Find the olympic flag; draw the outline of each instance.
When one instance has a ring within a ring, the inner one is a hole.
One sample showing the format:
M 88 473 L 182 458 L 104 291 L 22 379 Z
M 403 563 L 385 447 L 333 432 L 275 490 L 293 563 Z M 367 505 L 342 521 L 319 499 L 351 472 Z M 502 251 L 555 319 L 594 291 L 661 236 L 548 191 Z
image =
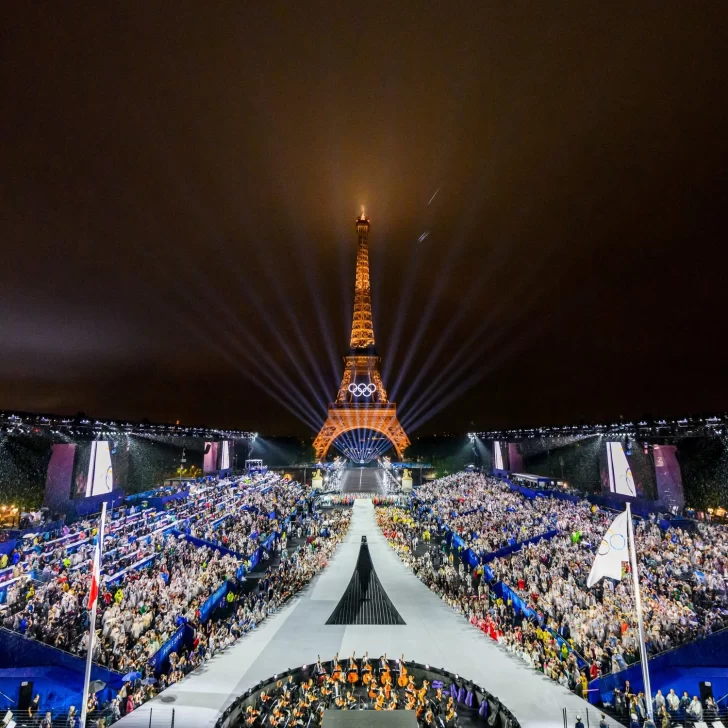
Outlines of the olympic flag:
M 598 547 L 595 559 L 587 581 L 587 586 L 590 587 L 604 577 L 609 577 L 621 581 L 622 573 L 622 562 L 630 559 L 628 548 L 628 514 L 625 510 L 616 517 L 604 535 Z

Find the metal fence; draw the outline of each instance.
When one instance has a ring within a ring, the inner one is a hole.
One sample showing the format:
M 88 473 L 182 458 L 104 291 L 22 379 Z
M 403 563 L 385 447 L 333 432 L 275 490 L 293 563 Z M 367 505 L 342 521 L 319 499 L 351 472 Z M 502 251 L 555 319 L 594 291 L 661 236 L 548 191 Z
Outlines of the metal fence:
M 71 718 L 68 713 L 51 715 L 49 724 L 46 712 L 42 711 L 38 714 L 30 715 L 28 709 L 13 708 L 8 711 L 0 710 L 0 725 L 5 725 L 4 718 L 8 718 L 7 725 L 12 720 L 17 728 L 107 728 L 113 724 L 121 728 L 174 728 L 175 720 L 175 709 L 162 706 L 153 707 L 141 706 L 128 715 L 115 722 L 110 715 L 95 715 L 87 718 L 85 726 L 81 726 L 80 715 L 76 714 Z
M 575 728 L 580 721 L 585 728 L 599 728 L 603 720 L 612 728 L 622 726 L 629 726 L 631 722 L 630 715 L 626 714 L 617 714 L 612 708 L 604 709 L 585 704 L 584 710 L 563 709 L 563 728 Z M 702 720 L 697 720 L 681 710 L 668 715 L 665 724 L 660 716 L 655 713 L 654 720 L 656 728 L 688 728 L 728 728 L 728 709 L 722 707 L 717 711 L 703 710 Z M 644 721 L 639 719 L 638 723 L 643 726 Z

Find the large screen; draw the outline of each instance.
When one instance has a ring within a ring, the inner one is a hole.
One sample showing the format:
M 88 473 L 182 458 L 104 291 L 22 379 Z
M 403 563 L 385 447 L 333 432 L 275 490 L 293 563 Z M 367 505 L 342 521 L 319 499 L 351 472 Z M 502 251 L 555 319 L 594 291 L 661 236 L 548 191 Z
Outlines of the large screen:
M 654 445 L 653 450 L 658 500 L 672 510 L 676 512 L 683 508 L 685 501 L 681 469 L 677 457 L 677 447 L 673 445 Z
M 129 443 L 121 441 L 97 441 L 78 442 L 75 446 L 75 460 L 73 470 L 73 486 L 71 496 L 75 498 L 82 498 L 110 493 L 125 484 L 128 472 L 129 456 Z
M 204 474 L 215 472 L 217 469 L 218 448 L 219 442 L 205 442 L 203 460 L 203 472 Z
M 88 472 L 86 483 L 86 497 L 112 492 L 114 481 L 113 469 L 111 459 L 111 453 L 108 441 L 93 441 L 91 444 L 91 451 L 89 459 Z
M 605 442 L 602 457 L 602 466 L 601 471 L 603 491 L 630 497 L 644 498 L 654 500 L 656 496 L 655 472 L 649 447 L 625 440 Z
M 55 510 L 68 500 L 71 496 L 76 448 L 76 444 L 52 444 L 51 457 L 48 465 L 46 485 L 43 505 Z
M 507 443 L 502 443 L 498 441 L 493 441 L 493 466 L 495 470 L 508 470 L 507 459 Z
M 631 468 L 621 442 L 606 442 L 607 452 L 607 463 L 609 483 L 609 490 L 614 493 L 628 496 L 637 497 L 636 488 Z
M 230 445 L 229 441 L 222 441 L 220 444 L 220 448 L 221 452 L 220 457 L 220 470 L 226 470 L 230 468 Z

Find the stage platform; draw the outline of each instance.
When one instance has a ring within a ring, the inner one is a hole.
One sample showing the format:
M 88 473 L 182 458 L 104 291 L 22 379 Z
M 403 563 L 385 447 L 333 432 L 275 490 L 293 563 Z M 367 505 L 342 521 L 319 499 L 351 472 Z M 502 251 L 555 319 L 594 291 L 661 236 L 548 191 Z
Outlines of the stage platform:
M 224 653 L 216 656 L 196 671 L 120 722 L 122 728 L 148 724 L 149 708 L 153 708 L 155 720 L 175 708 L 174 728 L 198 728 L 213 726 L 222 711 L 239 695 L 260 681 L 286 669 L 315 662 L 318 654 L 326 661 L 337 653 L 344 659 L 354 652 L 360 657 L 366 652 L 375 659 L 386 652 L 390 658 L 401 656 L 456 673 L 477 683 L 501 700 L 513 713 L 524 728 L 563 727 L 563 708 L 572 716 L 581 714 L 586 725 L 587 703 L 511 655 L 449 608 L 405 567 L 386 541 L 376 523 L 373 502 L 361 499 L 355 502 L 349 532 L 324 571 L 280 612 Z M 325 625 L 349 583 L 357 563 L 363 534 L 367 536 L 372 562 L 383 588 L 404 621 L 404 625 L 378 626 Z M 590 708 L 590 718 L 598 725 L 598 712 Z
M 324 710 L 322 728 L 419 728 L 414 711 L 398 710 L 394 711 L 352 710 Z

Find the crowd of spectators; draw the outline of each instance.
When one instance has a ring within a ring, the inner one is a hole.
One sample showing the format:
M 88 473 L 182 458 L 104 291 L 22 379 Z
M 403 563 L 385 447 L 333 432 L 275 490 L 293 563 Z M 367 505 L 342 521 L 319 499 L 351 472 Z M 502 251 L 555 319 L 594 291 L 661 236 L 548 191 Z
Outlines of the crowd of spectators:
M 241 587 L 229 593 L 222 607 L 207 622 L 201 622 L 196 614 L 190 613 L 187 623 L 194 631 L 192 644 L 170 654 L 168 670 L 154 676 L 155 682 L 151 683 L 153 672 L 149 664 L 144 667 L 145 680 L 136 682 L 116 698 L 111 707 L 115 719 L 133 709 L 166 688 L 182 679 L 205 661 L 232 645 L 263 622 L 268 616 L 276 612 L 323 568 L 348 529 L 351 509 L 336 509 L 326 512 L 312 512 L 291 523 L 290 535 L 284 533 L 278 542 L 277 563 L 266 568 L 252 589 Z M 294 546 L 293 541 L 301 541 Z
M 204 645 L 160 677 L 157 689 L 179 678 L 186 670 L 256 626 L 318 571 L 348 525 L 348 512 L 336 511 L 334 517 L 325 517 L 313 508 L 298 484 L 284 482 L 278 475 L 266 474 L 247 482 L 221 481 L 202 485 L 184 500 L 171 502 L 165 512 L 140 507 L 108 514 L 104 530 L 104 559 L 94 646 L 94 661 L 121 673 L 140 672 L 151 678 L 149 660 L 182 624 L 195 624 Z M 9 555 L 9 580 L 4 586 L 7 595 L 0 614 L 0 625 L 80 656 L 85 654 L 89 639 L 88 613 L 85 604 L 89 588 L 91 560 L 100 525 L 98 519 L 86 519 L 69 528 L 59 539 L 47 540 L 40 537 L 20 543 Z M 214 619 L 201 624 L 199 606 L 226 581 L 234 585 L 226 602 L 233 605 L 235 618 L 220 624 Z M 251 591 L 235 580 L 266 538 L 267 549 L 261 549 L 264 563 L 279 555 L 278 566 L 263 578 L 260 589 Z M 136 686 L 118 705 L 121 710 L 144 699 L 154 688 L 149 684 Z M 303 539 L 300 544 L 289 551 L 290 538 Z
M 517 542 L 523 541 L 557 528 L 560 514 L 552 510 L 541 500 L 528 500 L 499 480 L 477 474 L 459 474 L 446 477 L 417 489 L 418 501 L 430 509 L 435 518 L 446 521 L 451 530 L 459 535 L 472 550 L 480 554 L 490 553 Z
M 589 503 L 540 498 L 530 500 L 492 479 L 476 473 L 460 473 L 420 488 L 411 512 L 392 507 L 377 509 L 380 526 L 405 563 L 443 600 L 525 662 L 582 695 L 588 680 L 624 668 L 640 658 L 631 579 L 603 579 L 590 589 L 585 585 L 595 556 L 595 549 L 615 515 Z M 724 527 L 693 523 L 693 531 L 677 528 L 662 529 L 653 519 L 637 523 L 635 534 L 648 653 L 657 654 L 728 626 L 728 605 L 726 582 L 728 563 L 728 533 Z M 463 564 L 457 553 L 416 547 L 447 526 L 477 553 L 496 551 L 505 543 L 519 542 L 552 528 L 560 533 L 553 538 L 529 544 L 510 554 L 490 560 L 493 579 L 490 586 L 483 563 L 471 568 Z M 510 599 L 502 600 L 491 588 L 498 580 L 506 583 L 538 619 L 526 619 Z M 630 566 L 623 564 L 627 576 Z
M 594 559 L 594 550 L 607 526 L 601 523 L 596 534 L 593 528 L 528 545 L 516 553 L 491 563 L 496 578 L 505 582 L 530 606 L 546 618 L 548 624 L 564 633 L 589 664 L 592 677 L 622 669 L 639 659 L 639 645 L 631 579 L 604 579 L 587 589 L 586 581 Z M 640 579 L 647 653 L 656 654 L 707 635 L 728 625 L 728 602 L 726 590 L 726 534 L 701 524 L 695 535 L 678 528 L 665 531 L 650 521 L 638 524 L 635 535 Z

